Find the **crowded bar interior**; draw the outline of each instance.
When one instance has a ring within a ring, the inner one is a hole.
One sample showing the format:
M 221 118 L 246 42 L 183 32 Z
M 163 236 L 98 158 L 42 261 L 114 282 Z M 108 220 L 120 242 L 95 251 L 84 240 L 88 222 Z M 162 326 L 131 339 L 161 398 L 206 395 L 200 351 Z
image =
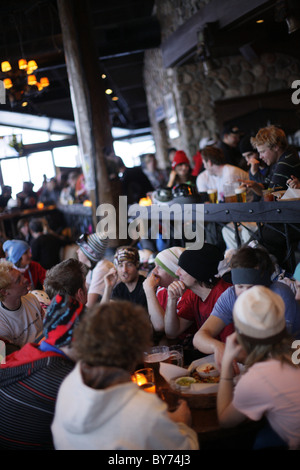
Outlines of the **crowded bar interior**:
M 294 0 L 13 0 L 1 3 L 0 65 L 0 450 L 105 450 L 106 463 L 123 465 L 129 452 L 140 466 L 139 451 L 147 451 L 162 463 L 183 465 L 192 463 L 200 450 L 300 450 L 300 206 L 300 1 Z

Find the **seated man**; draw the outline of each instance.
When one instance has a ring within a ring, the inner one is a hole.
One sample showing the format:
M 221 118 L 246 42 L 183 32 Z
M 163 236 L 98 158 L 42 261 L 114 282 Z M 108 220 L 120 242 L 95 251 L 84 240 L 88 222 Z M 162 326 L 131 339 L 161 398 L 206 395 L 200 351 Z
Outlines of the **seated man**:
M 184 250 L 184 248 L 178 247 L 171 247 L 157 254 L 156 258 L 154 259 L 155 267 L 143 283 L 144 290 L 147 298 L 148 310 L 153 327 L 156 332 L 164 332 L 164 318 L 168 295 L 167 288 L 174 280 L 178 278 L 175 273 L 178 268 L 178 261 L 181 254 Z
M 269 168 L 269 172 L 262 183 L 260 179 L 253 178 L 244 182 L 245 186 L 256 194 L 261 197 L 265 189 L 279 187 L 277 188 L 287 189 L 287 182 L 293 177 L 300 178 L 300 161 L 298 153 L 289 148 L 287 138 L 283 130 L 275 126 L 268 126 L 259 130 L 255 137 L 251 138 L 251 143 L 257 150 L 261 158 Z M 289 269 L 290 265 L 286 265 L 287 250 L 284 224 L 276 223 L 277 224 L 262 225 L 260 233 L 257 233 L 260 243 L 266 247 L 277 259 L 280 265 Z M 289 227 L 289 233 L 290 243 L 298 243 L 300 239 L 299 230 L 299 224 L 295 224 L 295 227 Z
M 240 129 L 235 125 L 225 125 L 222 131 L 222 136 L 220 144 L 220 148 L 221 148 L 224 154 L 226 162 L 231 165 L 239 167 L 245 170 L 245 163 L 243 159 L 239 150 L 239 145 L 240 141 L 241 133 Z
M 86 305 L 87 299 L 87 293 L 86 280 L 87 268 L 83 263 L 74 258 L 70 258 L 63 261 L 49 270 L 47 272 L 44 284 L 44 289 L 51 300 L 58 294 L 62 295 L 66 294 L 71 296 L 84 305 Z
M 233 286 L 226 290 L 218 299 L 212 311 L 210 316 L 199 330 L 194 337 L 194 345 L 197 349 L 206 354 L 215 354 L 215 358 L 217 363 L 220 367 L 224 350 L 224 345 L 217 337 L 227 325 L 232 323 L 232 313 L 234 304 L 238 296 L 245 290 L 255 285 L 263 285 L 281 296 L 285 303 L 285 315 L 287 328 L 288 332 L 300 338 L 300 309 L 294 297 L 292 290 L 283 282 L 271 282 L 271 275 L 274 271 L 274 267 L 268 252 L 262 248 L 252 248 L 247 246 L 239 249 L 231 258 L 231 273 Z
M 249 172 L 249 179 L 263 182 L 269 171 L 269 169 L 263 161 L 259 157 L 259 152 L 251 145 L 251 135 L 245 135 L 241 140 L 239 146 L 241 153 L 247 163 Z M 230 249 L 232 248 L 237 249 L 238 247 L 236 236 L 236 228 L 238 232 L 241 245 L 248 243 L 256 230 L 258 225 L 254 222 L 242 222 L 241 225 L 234 227 L 234 223 L 230 223 L 223 227 L 222 231 L 222 235 L 226 244 L 226 249 Z M 247 193 L 247 202 L 256 202 L 260 200 L 260 196 L 253 193 L 251 194 Z
M 286 189 L 287 187 L 287 182 L 291 177 L 292 175 L 298 178 L 300 177 L 300 162 L 298 154 L 289 148 L 287 138 L 283 130 L 275 126 L 268 126 L 259 130 L 255 137 L 251 137 L 251 144 L 258 152 L 261 160 L 267 165 L 269 171 L 262 183 L 258 173 L 259 181 L 254 178 L 244 183 L 253 191 L 261 197 L 263 189 L 279 187 Z
M 110 300 L 126 300 L 141 305 L 147 309 L 147 301 L 143 286 L 143 284 L 145 277 L 139 273 L 139 265 L 140 263 L 138 250 L 134 247 L 126 246 L 122 246 L 117 249 L 114 258 L 114 263 L 115 267 L 110 270 L 104 279 L 105 283 L 104 291 L 101 303 L 104 303 Z
M 186 249 L 181 255 L 178 263 L 179 267 L 175 274 L 180 278 L 168 286 L 168 299 L 165 314 L 165 331 L 168 338 L 176 338 L 194 324 L 199 329 L 208 317 L 212 310 L 217 299 L 224 291 L 230 287 L 230 284 L 221 279 L 215 277 L 218 271 L 218 266 L 223 256 L 219 249 L 213 245 L 205 243 L 200 250 L 196 250 Z M 222 340 L 225 340 L 226 335 L 232 332 L 230 325 L 222 335 Z M 187 294 L 183 295 L 186 290 L 188 290 Z
M 6 363 L 0 366 L 0 389 L 1 393 L 0 410 L 0 423 L 1 427 L 0 440 L 0 450 L 54 450 L 51 428 L 58 390 L 61 383 L 74 367 L 75 359 L 71 345 L 74 328 L 81 319 L 84 312 L 83 305 L 70 296 L 60 294 L 55 296 L 47 310 L 43 328 L 44 340 L 39 344 L 28 343 L 24 347 L 10 355 L 6 359 Z M 78 269 L 73 269 L 73 277 L 78 275 Z M 84 278 L 81 278 L 83 288 Z
M 144 314 L 144 309 L 129 302 L 108 302 L 88 310 L 78 327 L 74 336 L 74 347 L 78 361 L 76 366 L 61 385 L 58 396 L 54 419 L 51 427 L 56 450 L 160 450 L 199 450 L 197 435 L 191 428 L 191 414 L 186 402 L 181 400 L 177 409 L 173 412 L 168 412 L 166 404 L 154 393 L 147 393 L 132 381 L 132 374 L 143 361 L 143 353 L 151 346 L 151 324 Z
M 28 292 L 29 286 L 28 282 L 20 271 L 19 271 L 8 261 L 3 260 L 0 264 L 0 337 L 7 345 L 7 353 L 11 350 L 20 348 L 27 343 L 35 341 L 42 331 L 43 327 L 43 310 L 36 296 Z M 10 345 L 14 345 L 15 348 L 10 349 Z
M 43 268 L 40 263 L 32 260 L 32 256 L 30 247 L 28 243 L 22 240 L 6 240 L 3 245 L 3 250 L 5 254 L 7 260 L 14 264 L 15 269 L 19 270 L 29 282 L 29 290 L 42 289 L 46 273 L 46 269 Z
M 197 176 L 196 184 L 199 192 L 206 192 L 211 189 L 217 189 L 218 197 L 218 202 L 225 201 L 225 192 L 226 184 L 235 182 L 248 178 L 248 173 L 236 166 L 226 163 L 225 157 L 221 149 L 211 146 L 203 149 L 201 154 L 203 159 L 203 163 L 205 170 Z M 211 222 L 205 224 L 205 238 L 208 243 L 217 244 L 223 251 L 227 248 L 222 235 L 222 230 L 221 225 Z
M 198 175 L 196 182 L 197 188 L 199 192 L 205 192 L 210 189 L 217 189 L 218 193 L 218 201 L 224 201 L 224 184 L 230 183 L 249 178 L 248 177 L 248 173 L 236 166 L 228 164 L 221 149 L 213 146 L 210 146 L 203 149 L 202 152 L 203 163 L 205 170 Z

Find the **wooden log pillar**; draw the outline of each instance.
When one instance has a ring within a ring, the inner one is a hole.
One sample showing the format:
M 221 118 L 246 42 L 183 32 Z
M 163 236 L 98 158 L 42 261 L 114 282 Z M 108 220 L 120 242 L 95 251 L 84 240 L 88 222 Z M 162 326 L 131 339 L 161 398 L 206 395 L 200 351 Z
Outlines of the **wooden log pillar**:
M 108 203 L 113 204 L 112 192 L 105 161 L 104 148 L 112 146 L 111 126 L 106 95 L 102 84 L 98 56 L 94 39 L 92 24 L 90 20 L 89 2 L 80 0 L 58 0 L 57 2 L 62 32 L 65 56 L 75 123 L 79 147 L 81 152 L 82 167 L 93 205 L 93 218 L 95 229 L 97 224 L 96 215 L 96 210 L 99 204 Z

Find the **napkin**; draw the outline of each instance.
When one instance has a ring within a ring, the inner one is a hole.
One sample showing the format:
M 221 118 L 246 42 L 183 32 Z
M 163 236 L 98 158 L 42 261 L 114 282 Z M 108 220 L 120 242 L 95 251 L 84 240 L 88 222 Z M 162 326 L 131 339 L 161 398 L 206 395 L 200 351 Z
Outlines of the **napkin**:
M 289 187 L 282 197 L 281 196 L 281 200 L 287 199 L 298 198 L 300 199 L 300 189 L 292 188 Z

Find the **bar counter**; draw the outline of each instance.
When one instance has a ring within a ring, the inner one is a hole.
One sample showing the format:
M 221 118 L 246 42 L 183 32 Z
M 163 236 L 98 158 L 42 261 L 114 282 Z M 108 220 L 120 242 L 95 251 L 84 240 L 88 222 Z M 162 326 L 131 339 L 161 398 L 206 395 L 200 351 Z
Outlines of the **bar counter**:
M 17 208 L 0 213 L 0 231 L 4 239 L 9 238 L 15 238 L 18 234 L 17 227 L 17 223 L 20 219 L 25 218 L 32 219 L 30 218 L 45 217 L 48 221 L 49 225 L 53 231 L 60 231 L 66 228 L 70 229 L 70 236 L 75 239 L 82 233 L 94 230 L 93 229 L 92 212 L 92 207 L 83 206 L 82 204 L 75 204 L 71 205 L 58 205 L 46 206 L 40 209 L 37 208 L 21 210 Z

